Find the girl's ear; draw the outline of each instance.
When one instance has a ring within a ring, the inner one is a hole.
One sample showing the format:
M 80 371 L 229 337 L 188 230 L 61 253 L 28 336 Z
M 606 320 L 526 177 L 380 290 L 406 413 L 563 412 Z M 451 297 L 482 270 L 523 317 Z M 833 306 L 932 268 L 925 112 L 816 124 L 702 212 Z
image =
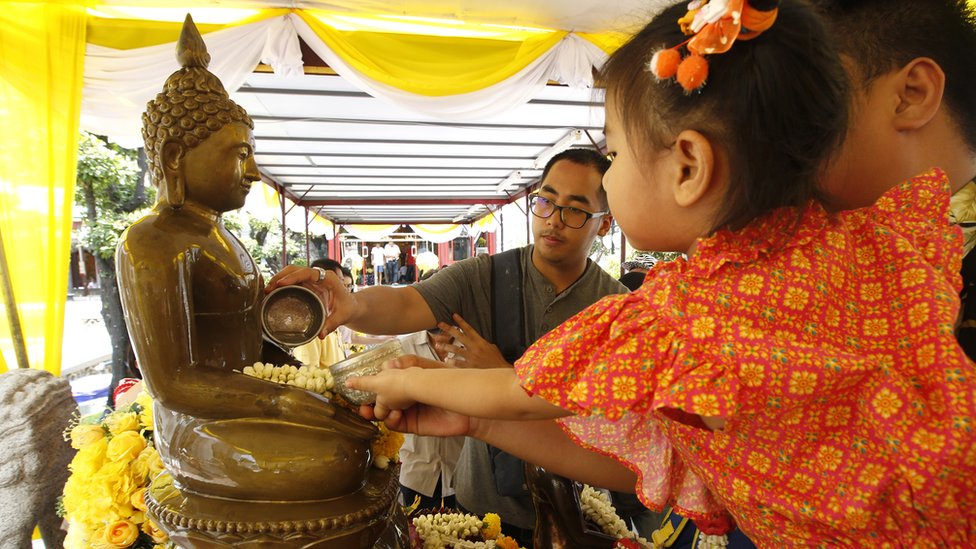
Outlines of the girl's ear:
M 922 57 L 914 59 L 898 71 L 895 82 L 897 86 L 898 102 L 894 115 L 895 128 L 901 131 L 918 129 L 924 126 L 934 118 L 941 106 L 945 85 L 945 75 L 940 66 L 931 59 Z
M 715 186 L 713 179 L 716 171 L 715 160 L 715 153 L 711 141 L 701 133 L 693 130 L 685 130 L 678 134 L 672 149 L 671 159 L 674 165 L 676 175 L 672 189 L 676 204 L 682 207 L 690 207 L 699 203 Z

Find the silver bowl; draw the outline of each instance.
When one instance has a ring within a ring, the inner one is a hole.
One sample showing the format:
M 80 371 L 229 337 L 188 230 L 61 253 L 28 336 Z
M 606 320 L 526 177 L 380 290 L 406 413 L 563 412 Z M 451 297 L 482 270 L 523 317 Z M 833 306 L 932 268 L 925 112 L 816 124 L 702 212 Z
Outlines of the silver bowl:
M 269 339 L 284 347 L 295 347 L 312 341 L 324 327 L 326 316 L 326 310 L 318 295 L 306 288 L 296 285 L 277 288 L 266 296 L 262 304 L 261 319 L 262 328 Z
M 393 339 L 369 350 L 354 355 L 346 359 L 329 366 L 334 382 L 335 391 L 354 405 L 371 404 L 375 402 L 376 394 L 369 392 L 352 389 L 345 386 L 346 380 L 353 377 L 374 375 L 379 372 L 384 362 L 403 356 L 404 352 L 399 339 Z

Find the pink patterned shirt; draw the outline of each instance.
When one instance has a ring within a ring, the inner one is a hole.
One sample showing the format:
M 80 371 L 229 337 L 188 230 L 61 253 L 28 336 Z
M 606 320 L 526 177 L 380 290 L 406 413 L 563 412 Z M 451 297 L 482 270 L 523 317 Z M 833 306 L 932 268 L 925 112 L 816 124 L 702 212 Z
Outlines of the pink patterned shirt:
M 673 504 L 682 514 L 701 519 L 727 510 L 758 546 L 976 546 L 976 369 L 955 342 L 953 329 L 958 310 L 960 232 L 948 223 L 949 191 L 944 173 L 934 170 L 893 189 L 870 208 L 830 215 L 819 205 L 779 210 L 737 232 L 722 231 L 701 241 L 692 259 L 657 264 L 637 292 L 602 299 L 535 343 L 515 366 L 525 389 L 577 415 L 561 420 L 564 429 L 581 444 L 612 456 L 639 473 L 638 495 L 649 508 Z M 705 428 L 700 416 L 723 417 L 726 426 L 717 432 Z

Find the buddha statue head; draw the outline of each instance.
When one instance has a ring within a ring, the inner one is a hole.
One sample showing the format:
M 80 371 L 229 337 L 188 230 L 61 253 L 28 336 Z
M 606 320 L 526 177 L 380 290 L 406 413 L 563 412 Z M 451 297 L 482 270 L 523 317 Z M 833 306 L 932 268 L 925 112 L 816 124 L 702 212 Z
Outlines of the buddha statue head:
M 190 201 L 220 213 L 240 208 L 252 182 L 261 179 L 253 156 L 253 122 L 243 108 L 232 101 L 218 78 L 208 70 L 210 56 L 201 37 L 188 14 L 187 21 L 182 30 L 178 45 L 177 57 L 182 67 L 166 80 L 163 91 L 150 101 L 142 117 L 145 148 L 153 183 L 158 189 L 158 205 L 181 208 L 185 202 Z

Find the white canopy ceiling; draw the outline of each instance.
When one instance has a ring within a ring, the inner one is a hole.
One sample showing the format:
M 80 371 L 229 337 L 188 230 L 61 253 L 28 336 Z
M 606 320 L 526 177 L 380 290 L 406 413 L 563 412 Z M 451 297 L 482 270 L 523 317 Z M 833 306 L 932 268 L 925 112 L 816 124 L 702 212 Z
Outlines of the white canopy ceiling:
M 248 111 L 255 123 L 257 161 L 265 178 L 283 187 L 294 201 L 338 223 L 437 223 L 470 222 L 514 199 L 537 181 L 544 163 L 556 152 L 572 145 L 594 146 L 603 142 L 602 94 L 589 88 L 560 85 L 543 86 L 527 103 L 485 116 L 432 117 L 388 98 L 375 98 L 351 81 L 329 72 L 305 34 L 302 45 L 306 74 L 284 76 L 266 71 L 250 73 L 231 97 Z M 342 0 L 331 2 L 232 1 L 195 3 L 124 0 L 103 1 L 99 9 L 124 10 L 124 6 L 164 6 L 197 12 L 202 6 L 222 8 L 290 7 L 439 19 L 589 32 L 629 31 L 642 22 L 661 1 L 635 0 L 518 0 L 469 1 L 433 0 L 416 1 Z

